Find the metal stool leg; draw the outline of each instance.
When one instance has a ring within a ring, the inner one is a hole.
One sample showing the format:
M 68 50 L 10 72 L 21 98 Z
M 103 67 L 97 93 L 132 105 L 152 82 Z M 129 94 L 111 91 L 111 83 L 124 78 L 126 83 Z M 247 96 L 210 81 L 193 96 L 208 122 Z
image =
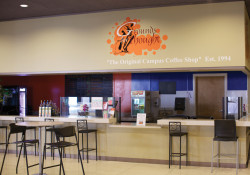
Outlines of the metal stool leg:
M 237 146 L 236 150 L 237 148 L 236 153 L 236 175 L 238 174 L 239 164 L 239 141 L 237 138 Z
M 81 156 L 79 148 L 79 140 L 78 141 L 77 147 L 78 151 L 78 156 L 80 160 L 83 173 L 83 175 L 85 175 L 85 173 L 83 165 Z M 79 139 L 79 137 L 77 138 Z
M 52 137 L 53 137 L 52 131 L 50 131 L 50 137 L 51 135 L 50 142 L 53 143 Z M 51 151 L 51 158 L 53 155 L 53 151 L 52 150 L 53 150 L 51 146 L 50 152 Z M 54 158 L 55 157 L 53 157 L 53 158 Z
M 5 140 L 6 146 L 5 146 L 7 150 L 7 140 L 8 142 L 7 136 L 8 138 L 7 134 L 8 130 L 7 132 L 7 126 L 6 129 L 6 137 L 5 138 L 6 142 Z
M 27 154 L 27 148 L 25 142 L 24 144 L 24 153 L 25 151 L 24 155 L 25 153 L 26 163 L 27 175 L 29 175 L 29 169 L 27 168 L 29 168 Z
M 217 158 L 217 167 L 221 166 L 219 165 L 220 163 L 220 141 L 218 141 L 217 144 L 218 157 Z
M 84 161 L 84 141 L 83 143 L 84 138 L 83 135 L 85 134 L 81 133 L 82 135 L 82 158 Z
M 18 144 L 16 142 L 16 158 L 18 155 Z M 18 134 L 16 134 L 16 141 L 18 141 Z
M 2 175 L 2 172 L 5 160 L 6 156 L 9 143 L 10 138 L 10 134 L 9 134 L 6 147 L 3 160 L 2 163 L 0 174 L 1 175 Z
M 170 167 L 170 161 L 171 149 L 171 136 L 169 136 L 169 169 Z
M 186 136 L 186 167 L 188 163 L 188 133 Z
M 34 146 L 35 146 L 35 157 L 37 152 L 37 147 L 36 142 Z M 34 128 L 34 137 L 36 141 L 36 128 Z
M 211 163 L 211 173 L 213 173 L 213 160 L 214 154 L 213 156 L 214 152 L 214 140 L 212 143 L 212 150 Z
M 45 127 L 45 139 L 44 143 L 46 146 L 47 142 L 47 132 Z M 44 152 L 44 157 L 46 160 L 46 151 L 47 149 L 45 147 Z
M 88 148 L 89 150 L 88 143 L 88 132 L 87 134 L 87 162 L 88 164 L 89 157 L 88 152 L 89 152 Z
M 182 140 L 180 135 L 180 150 L 179 157 L 180 155 L 179 162 L 179 169 L 181 169 L 181 156 L 182 158 L 181 153 L 181 140 Z
M 18 167 L 19 163 L 22 150 L 23 144 L 22 144 L 20 149 L 17 162 L 16 169 L 16 175 L 18 172 Z
M 96 162 L 97 160 L 97 132 L 96 130 L 95 135 L 96 147 Z
M 63 164 L 62 160 L 63 156 L 62 150 L 64 149 L 59 150 L 61 149 L 59 147 L 58 149 L 60 157 L 60 175 L 61 173 L 61 168 L 63 170 L 63 174 L 65 175 L 65 173 Z

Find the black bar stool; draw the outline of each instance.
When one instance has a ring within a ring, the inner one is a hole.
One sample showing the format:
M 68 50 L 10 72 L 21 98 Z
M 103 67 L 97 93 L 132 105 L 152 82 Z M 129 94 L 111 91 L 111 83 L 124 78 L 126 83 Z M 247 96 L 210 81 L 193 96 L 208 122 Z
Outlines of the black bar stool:
M 0 129 L 4 129 L 5 131 L 5 142 L 1 142 L 0 145 L 6 145 L 7 147 L 7 134 L 8 136 L 7 132 L 8 134 L 7 128 L 8 130 L 8 126 L 0 126 Z
M 22 146 L 19 144 L 18 143 L 18 132 L 16 135 L 16 157 L 18 154 L 18 147 Z M 34 138 L 36 141 L 36 127 L 26 127 L 26 130 L 34 130 Z M 22 122 L 24 122 L 24 117 L 15 117 L 15 123 Z M 37 149 L 36 144 L 39 144 L 37 143 L 33 143 L 35 144 L 32 143 L 25 146 L 28 146 L 26 147 L 34 146 L 35 148 L 35 152 L 34 150 L 35 153 L 35 157 L 36 155 Z
M 82 134 L 82 148 L 79 150 L 82 151 L 82 155 L 84 160 L 84 152 L 88 153 L 87 154 L 87 164 L 88 162 L 89 157 L 88 152 L 91 151 L 95 150 L 96 152 L 96 161 L 97 159 L 97 129 L 90 129 L 88 128 L 88 124 L 86 119 L 80 119 L 82 120 L 77 120 L 77 124 L 78 136 L 78 143 L 79 141 L 79 134 Z M 89 143 L 88 138 L 89 133 L 95 133 L 95 144 L 96 142 L 95 148 L 89 148 Z M 83 135 L 86 134 L 87 138 L 86 149 L 84 146 L 84 141 L 83 143 L 84 138 Z
M 68 127 L 58 128 L 54 128 L 54 131 L 56 135 L 56 138 L 57 142 L 52 143 L 48 143 L 44 144 L 44 152 L 47 146 L 47 148 L 53 147 L 51 148 L 54 149 L 58 149 L 60 158 L 60 163 L 56 165 L 52 165 L 50 166 L 44 167 L 44 162 L 45 154 L 43 154 L 42 172 L 42 175 L 44 169 L 52 168 L 60 165 L 59 174 L 61 174 L 61 169 L 63 170 L 63 174 L 65 175 L 65 173 L 63 163 L 62 159 L 63 161 L 62 149 L 67 147 L 76 146 L 77 146 L 78 154 L 81 164 L 83 175 L 85 175 L 84 169 L 81 156 L 80 153 L 79 146 L 75 130 L 75 126 L 66 126 Z M 62 138 L 66 138 L 67 137 L 75 137 L 75 142 L 68 142 L 63 140 Z
M 213 162 L 214 158 L 217 158 L 217 167 L 219 167 L 219 160 L 222 159 L 235 159 L 230 157 L 231 156 L 233 156 L 233 154 L 221 154 L 220 151 L 220 143 L 221 141 L 226 142 L 236 142 L 236 158 L 235 156 L 236 162 L 236 174 L 238 174 L 239 162 L 239 143 L 238 138 L 236 132 L 236 124 L 235 120 L 214 120 L 214 136 L 212 146 L 212 152 L 211 169 L 211 173 L 213 173 Z M 215 156 L 214 153 L 214 141 L 217 141 L 218 152 Z M 227 156 L 225 157 L 219 157 L 221 156 Z
M 24 148 L 24 154 L 26 159 L 26 163 L 27 175 L 29 175 L 29 168 L 35 166 L 40 164 L 38 164 L 28 165 L 27 150 L 27 144 L 35 144 L 40 142 L 37 140 L 25 140 L 26 127 L 21 126 L 17 126 L 15 123 L 11 123 L 10 126 L 10 131 L 8 137 L 5 151 L 3 159 L 1 168 L 0 175 L 2 175 L 3 169 L 4 164 L 7 152 L 8 146 L 10 144 L 17 144 L 15 143 L 21 144 L 20 152 L 19 153 L 16 168 L 16 173 L 18 173 L 18 167 L 21 153 L 22 149 L 23 146 Z M 17 134 L 20 133 L 22 134 L 21 140 L 13 143 L 9 143 L 11 134 Z
M 52 127 L 45 127 L 45 144 L 47 144 L 47 133 L 50 133 L 50 143 L 53 143 L 54 141 L 54 126 Z M 51 146 L 50 150 L 51 152 L 51 158 L 53 155 L 53 161 L 54 159 L 54 150 Z M 54 119 L 49 118 L 45 118 L 44 121 L 53 122 L 54 122 Z M 46 150 L 48 149 L 45 149 L 44 156 L 45 154 L 45 160 L 46 158 Z
M 186 132 L 182 132 L 181 129 L 181 122 L 169 122 L 169 169 L 172 162 L 172 157 L 179 157 L 179 167 L 181 170 L 181 158 L 182 156 L 186 156 L 186 165 L 187 167 L 188 155 L 188 133 Z M 173 137 L 179 137 L 180 140 L 179 141 L 180 151 L 178 152 L 172 152 L 172 143 Z M 182 136 L 186 136 L 186 153 L 182 153 L 181 146 L 182 140 Z

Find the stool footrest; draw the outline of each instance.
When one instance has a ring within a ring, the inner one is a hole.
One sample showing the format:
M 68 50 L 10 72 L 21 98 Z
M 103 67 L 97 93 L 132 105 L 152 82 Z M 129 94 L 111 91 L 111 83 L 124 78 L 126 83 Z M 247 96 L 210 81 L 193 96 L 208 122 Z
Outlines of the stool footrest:
M 173 154 L 169 154 L 173 157 L 178 157 L 183 156 L 187 156 L 187 153 L 171 153 Z
M 39 163 L 38 163 L 36 164 L 35 164 L 28 166 L 28 168 L 33 167 L 39 165 Z
M 79 150 L 80 151 L 84 151 L 84 152 L 96 150 L 95 148 L 90 148 L 86 149 L 88 148 L 84 148 Z
M 49 166 L 46 167 L 43 167 L 43 169 L 46 169 L 56 167 L 61 165 L 59 164 L 55 165 Z

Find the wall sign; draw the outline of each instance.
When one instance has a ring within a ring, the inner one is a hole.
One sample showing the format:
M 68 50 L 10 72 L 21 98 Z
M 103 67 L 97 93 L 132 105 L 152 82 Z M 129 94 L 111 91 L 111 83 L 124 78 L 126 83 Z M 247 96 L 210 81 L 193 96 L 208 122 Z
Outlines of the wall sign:
M 137 19 L 133 19 L 133 20 L 128 17 L 127 17 L 125 21 L 120 24 L 116 23 L 115 22 L 115 27 L 111 27 L 114 29 L 113 32 L 109 32 L 109 35 L 112 37 L 106 41 L 110 46 L 111 50 L 110 54 L 123 56 L 127 54 L 144 55 L 152 54 L 155 55 L 157 51 L 166 49 L 166 41 L 169 37 L 166 35 L 160 35 L 160 29 L 153 26 L 145 27 L 140 25 L 141 20 Z

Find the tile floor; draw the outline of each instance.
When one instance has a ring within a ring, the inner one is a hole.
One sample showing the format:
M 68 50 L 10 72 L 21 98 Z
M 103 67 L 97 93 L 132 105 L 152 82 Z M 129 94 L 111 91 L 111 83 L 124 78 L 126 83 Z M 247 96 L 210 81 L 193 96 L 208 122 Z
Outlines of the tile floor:
M 168 168 L 168 165 L 150 164 L 138 163 L 132 163 L 112 161 L 100 161 L 90 160 L 88 164 L 84 160 L 84 166 L 86 175 L 234 175 L 236 174 L 235 168 L 215 168 L 213 174 L 210 171 L 210 167 L 206 167 L 182 166 L 182 169 L 179 169 L 179 166 L 171 166 L 171 169 Z M 65 168 L 66 175 L 81 175 L 82 173 L 80 163 L 78 164 L 77 159 L 71 159 L 67 158 L 63 160 Z M 15 175 L 15 168 L 17 159 L 15 154 L 8 154 L 6 160 L 4 167 L 3 174 L 1 175 Z M 21 158 L 18 175 L 26 175 L 26 170 L 25 159 Z M 48 175 L 59 175 L 59 168 L 58 167 L 45 170 L 43 171 Z M 250 167 L 245 169 L 239 169 L 239 175 L 250 175 Z M 35 163 L 33 162 L 38 162 L 38 156 L 36 157 L 31 154 L 28 158 L 30 164 Z M 53 162 L 52 158 L 48 157 L 45 164 L 59 163 L 59 159 L 57 157 Z M 30 168 L 30 175 L 38 173 L 38 166 Z M 2 165 L 3 154 L 4 153 L 0 153 L 0 162 Z

